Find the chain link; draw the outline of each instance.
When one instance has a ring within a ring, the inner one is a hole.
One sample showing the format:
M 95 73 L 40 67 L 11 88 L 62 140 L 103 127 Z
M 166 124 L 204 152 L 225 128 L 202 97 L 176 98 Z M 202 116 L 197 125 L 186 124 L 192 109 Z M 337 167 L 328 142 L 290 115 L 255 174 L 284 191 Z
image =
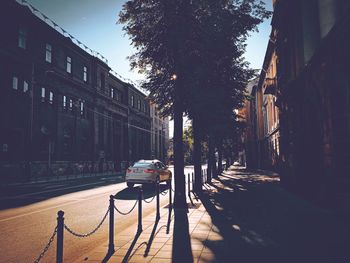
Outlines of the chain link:
M 137 203 L 138 203 L 138 200 L 136 200 L 136 201 L 131 209 L 132 210 L 127 211 L 129 212 L 124 212 L 120 211 L 114 204 L 114 209 L 119 213 L 122 215 L 127 215 L 131 213 L 134 209 L 135 208 Z
M 152 200 L 147 201 L 147 199 L 143 199 L 143 201 L 147 203 L 151 203 L 154 199 L 156 195 L 155 195 L 150 199 Z
M 105 220 L 109 212 L 109 208 L 111 207 L 108 207 L 107 211 L 101 221 L 97 226 L 97 227 L 90 232 L 85 234 L 81 234 L 74 231 L 65 224 L 64 227 L 66 230 L 74 236 L 81 238 L 85 238 L 91 236 L 93 234 L 101 227 Z
M 57 233 L 57 226 L 56 226 L 53 233 L 44 249 L 43 250 L 36 260 L 35 259 L 34 263 L 38 263 L 43 257 L 48 250 L 52 243 Z
M 163 191 L 165 192 L 161 192 L 160 191 L 161 195 L 165 196 L 168 192 L 169 188 L 168 190 Z
M 157 190 L 156 187 L 152 198 L 151 197 L 151 201 L 150 199 L 148 202 L 146 198 L 143 198 L 143 201 L 147 203 L 151 203 L 153 201 L 157 194 Z

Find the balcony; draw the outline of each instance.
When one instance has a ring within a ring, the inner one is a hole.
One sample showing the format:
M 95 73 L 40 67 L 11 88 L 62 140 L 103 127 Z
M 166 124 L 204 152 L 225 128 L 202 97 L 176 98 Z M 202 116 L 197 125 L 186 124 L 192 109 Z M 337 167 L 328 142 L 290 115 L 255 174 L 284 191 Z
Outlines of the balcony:
M 276 96 L 277 92 L 277 86 L 276 77 L 272 78 L 266 78 L 265 81 L 265 86 L 264 95 L 268 95 L 268 94 Z

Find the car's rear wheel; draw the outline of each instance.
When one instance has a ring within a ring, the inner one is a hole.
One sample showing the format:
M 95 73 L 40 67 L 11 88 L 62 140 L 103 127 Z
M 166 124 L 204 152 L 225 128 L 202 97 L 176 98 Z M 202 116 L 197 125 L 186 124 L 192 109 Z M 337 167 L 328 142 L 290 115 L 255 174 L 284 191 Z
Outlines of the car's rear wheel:
M 127 182 L 127 186 L 130 188 L 132 188 L 134 185 L 134 183 Z

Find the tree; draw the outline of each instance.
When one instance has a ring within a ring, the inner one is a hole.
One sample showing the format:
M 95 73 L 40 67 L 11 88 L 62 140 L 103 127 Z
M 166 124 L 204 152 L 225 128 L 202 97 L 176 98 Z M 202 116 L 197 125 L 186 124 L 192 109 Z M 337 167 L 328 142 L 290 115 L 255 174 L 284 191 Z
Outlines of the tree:
M 196 35 L 191 32 L 196 32 L 195 28 L 197 24 L 193 16 L 192 8 L 190 0 L 131 0 L 126 2 L 120 14 L 119 22 L 125 24 L 124 29 L 130 37 L 131 41 L 137 51 L 130 58 L 132 68 L 137 68 L 146 75 L 146 80 L 142 86 L 150 92 L 149 97 L 159 106 L 162 115 L 169 115 L 173 117 L 174 121 L 174 157 L 175 187 L 174 206 L 178 208 L 187 208 L 185 190 L 184 163 L 183 143 L 182 138 L 183 133 L 182 122 L 183 115 L 189 102 L 185 93 L 186 84 L 190 82 L 191 75 L 191 71 L 189 67 L 194 48 L 194 44 L 199 42 L 194 40 Z
M 126 2 L 120 15 L 120 22 L 125 24 L 124 29 L 128 34 L 137 51 L 130 58 L 132 68 L 137 68 L 146 75 L 146 80 L 142 87 L 150 92 L 149 96 L 159 107 L 162 115 L 171 115 L 174 120 L 174 148 L 175 192 L 174 203 L 175 207 L 186 207 L 185 188 L 182 117 L 185 112 L 194 122 L 194 147 L 196 179 L 196 189 L 201 188 L 200 141 L 205 136 L 209 136 L 211 148 L 215 147 L 221 137 L 216 135 L 225 127 L 225 123 L 234 120 L 234 109 L 239 107 L 243 100 L 243 92 L 246 82 L 252 73 L 243 58 L 245 47 L 245 41 L 249 31 L 253 30 L 269 14 L 264 8 L 262 2 L 258 3 L 254 0 L 132 0 Z M 212 156 L 213 151 L 209 150 Z
M 263 3 L 253 0 L 245 0 L 241 1 L 237 0 L 227 1 L 229 0 L 206 1 L 198 1 L 197 16 L 201 26 L 204 30 L 200 30 L 200 39 L 203 44 L 199 50 L 202 54 L 199 55 L 201 63 L 200 70 L 195 71 L 198 84 L 192 89 L 193 93 L 192 97 L 193 103 L 189 111 L 194 124 L 194 151 L 195 167 L 198 167 L 196 175 L 196 181 L 200 184 L 200 165 L 196 146 L 200 147 L 200 143 L 196 144 L 205 135 L 209 137 L 209 152 L 208 173 L 210 181 L 211 171 L 216 176 L 214 157 L 215 147 L 220 150 L 225 137 L 230 137 L 230 134 L 234 134 L 237 126 L 236 118 L 234 109 L 240 108 L 243 102 L 246 83 L 254 73 L 248 66 L 243 57 L 245 50 L 245 41 L 250 31 L 255 30 L 257 25 L 270 15 L 270 12 L 266 11 Z M 195 95 L 201 93 L 200 97 Z M 196 189 L 202 186 L 197 185 Z

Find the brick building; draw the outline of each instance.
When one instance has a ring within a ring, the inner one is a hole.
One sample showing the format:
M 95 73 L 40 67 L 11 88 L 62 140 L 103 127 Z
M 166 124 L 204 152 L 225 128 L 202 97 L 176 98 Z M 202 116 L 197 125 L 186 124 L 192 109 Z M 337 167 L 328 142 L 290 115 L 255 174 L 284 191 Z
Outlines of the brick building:
M 274 39 L 274 48 L 277 58 L 276 72 L 277 88 L 279 92 L 277 96 L 280 102 L 281 166 L 281 179 L 284 184 L 306 196 L 329 201 L 342 207 L 349 201 L 350 171 L 350 93 L 349 62 L 350 54 L 348 47 L 350 43 L 349 35 L 350 21 L 348 13 L 350 9 L 350 2 L 342 0 L 311 0 L 305 1 L 299 0 L 293 1 L 279 0 L 274 2 L 274 15 L 272 21 L 272 35 Z
M 82 173 L 117 171 L 127 162 L 143 158 L 150 158 L 150 109 L 145 95 L 130 84 L 119 79 L 111 70 L 106 61 L 102 57 L 90 52 L 76 44 L 67 32 L 60 32 L 34 14 L 30 8 L 10 0 L 1 1 L 0 16 L 0 130 L 0 180 L 5 181 L 29 180 L 33 177 Z

